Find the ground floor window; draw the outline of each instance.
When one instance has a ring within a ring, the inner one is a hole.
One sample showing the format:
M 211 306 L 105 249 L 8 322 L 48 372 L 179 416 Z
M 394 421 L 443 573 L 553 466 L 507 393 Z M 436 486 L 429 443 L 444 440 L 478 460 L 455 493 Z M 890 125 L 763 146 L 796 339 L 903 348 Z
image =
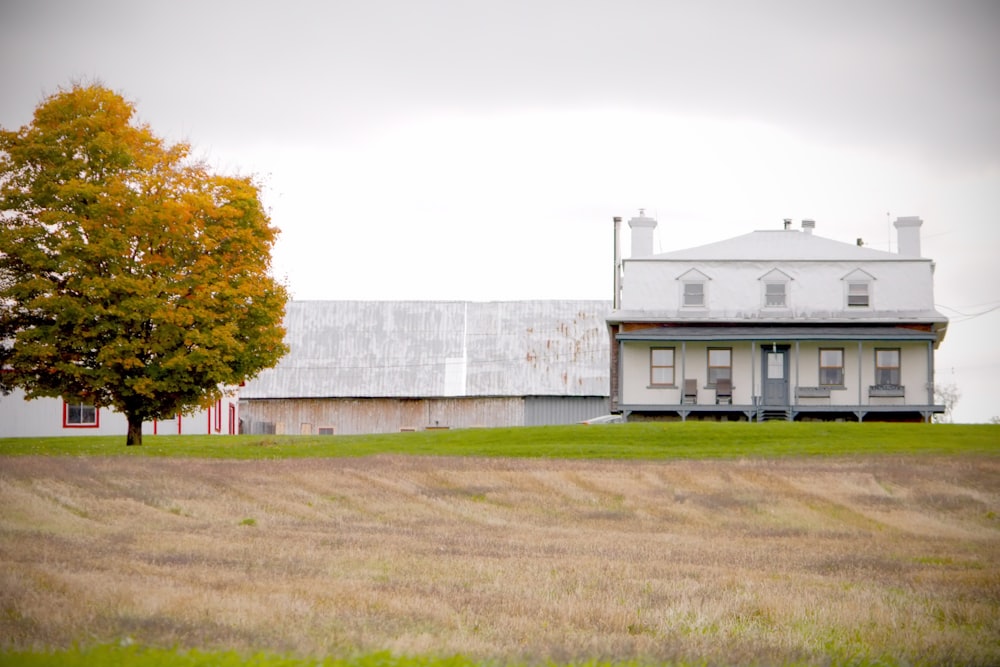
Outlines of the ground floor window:
M 822 386 L 843 386 L 844 382 L 844 350 L 841 348 L 821 348 L 819 351 L 819 384 Z
M 652 348 L 650 351 L 650 385 L 659 386 L 667 385 L 671 386 L 675 384 L 675 348 Z
M 732 379 L 732 348 L 708 348 L 708 384 L 713 387 L 719 379 Z
M 81 402 L 64 402 L 63 419 L 63 427 L 97 427 L 99 424 L 99 411 L 94 405 Z
M 897 386 L 901 384 L 900 363 L 900 349 L 895 348 L 891 349 L 875 349 L 876 383 L 878 385 L 892 385 Z

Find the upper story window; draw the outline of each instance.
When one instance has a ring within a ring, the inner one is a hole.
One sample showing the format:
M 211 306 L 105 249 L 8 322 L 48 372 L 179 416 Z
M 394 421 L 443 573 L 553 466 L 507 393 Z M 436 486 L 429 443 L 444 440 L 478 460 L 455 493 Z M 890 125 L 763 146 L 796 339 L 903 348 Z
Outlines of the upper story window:
M 848 307 L 870 307 L 870 283 L 859 281 L 848 281 L 847 304 Z
M 673 386 L 675 383 L 675 348 L 652 348 L 650 351 L 650 384 L 656 386 Z
M 709 277 L 697 269 L 690 269 L 677 278 L 681 285 L 680 303 L 682 308 L 703 308 L 707 307 L 708 297 L 707 293 Z
M 81 402 L 64 402 L 63 419 L 63 426 L 68 428 L 87 427 L 95 428 L 99 426 L 99 411 L 94 405 Z
M 779 308 L 787 306 L 787 284 L 782 282 L 767 282 L 765 285 L 765 307 Z
M 683 289 L 683 305 L 686 307 L 703 307 L 705 304 L 705 286 L 703 282 L 685 282 Z
M 872 304 L 872 292 L 874 279 L 872 275 L 861 269 L 856 269 L 843 278 L 845 286 L 846 307 L 850 309 L 855 308 L 869 308 Z
M 789 287 L 791 279 L 789 275 L 778 269 L 773 269 L 760 278 L 763 290 L 763 306 L 766 308 L 787 308 L 789 305 Z

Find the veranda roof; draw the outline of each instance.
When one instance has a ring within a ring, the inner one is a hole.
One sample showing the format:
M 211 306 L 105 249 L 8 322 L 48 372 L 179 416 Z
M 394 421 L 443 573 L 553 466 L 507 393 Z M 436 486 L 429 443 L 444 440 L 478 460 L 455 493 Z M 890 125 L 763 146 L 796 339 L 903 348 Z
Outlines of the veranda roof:
M 651 327 L 621 332 L 616 335 L 616 340 L 625 341 L 764 341 L 770 342 L 820 341 L 936 341 L 935 332 L 903 327 L 854 325 L 830 326 L 735 326 L 671 326 Z

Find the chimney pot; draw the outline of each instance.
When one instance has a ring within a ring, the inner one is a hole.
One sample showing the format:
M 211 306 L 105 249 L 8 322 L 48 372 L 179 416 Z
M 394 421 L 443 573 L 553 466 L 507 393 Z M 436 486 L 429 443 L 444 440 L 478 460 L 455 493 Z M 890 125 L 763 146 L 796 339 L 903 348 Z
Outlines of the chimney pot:
M 806 234 L 811 234 L 815 228 L 815 221 L 811 219 L 802 219 L 802 229 Z

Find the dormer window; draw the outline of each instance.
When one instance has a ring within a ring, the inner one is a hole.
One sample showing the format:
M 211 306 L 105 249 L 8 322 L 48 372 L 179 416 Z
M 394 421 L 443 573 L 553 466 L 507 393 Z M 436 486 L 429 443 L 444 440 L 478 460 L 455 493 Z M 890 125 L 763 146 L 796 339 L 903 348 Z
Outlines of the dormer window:
M 846 307 L 852 309 L 870 308 L 872 305 L 872 296 L 874 277 L 862 269 L 857 269 L 844 276 Z
M 850 308 L 867 308 L 870 304 L 870 283 L 859 281 L 848 281 L 847 306 Z
M 676 278 L 681 284 L 680 301 L 682 308 L 694 309 L 707 307 L 707 286 L 710 279 L 703 273 L 695 269 L 691 269 Z
M 772 308 L 783 308 L 787 306 L 786 283 L 769 282 L 765 284 L 765 307 Z
M 789 288 L 791 277 L 784 272 L 778 269 L 773 269 L 760 278 L 762 289 L 762 298 L 764 308 L 789 308 Z
M 684 282 L 683 305 L 686 307 L 704 307 L 705 303 L 705 286 L 703 282 Z

